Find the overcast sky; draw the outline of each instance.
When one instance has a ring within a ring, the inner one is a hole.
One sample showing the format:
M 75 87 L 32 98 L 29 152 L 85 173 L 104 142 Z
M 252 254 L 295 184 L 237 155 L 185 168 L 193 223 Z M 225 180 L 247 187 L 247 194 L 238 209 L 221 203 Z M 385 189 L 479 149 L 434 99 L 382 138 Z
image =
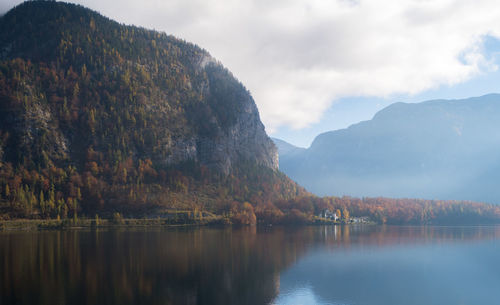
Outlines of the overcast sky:
M 268 133 L 306 147 L 318 132 L 347 126 L 362 119 L 368 119 L 378 110 L 394 101 L 415 101 L 421 98 L 473 96 L 495 91 L 495 85 L 499 79 L 497 69 L 496 37 L 500 37 L 500 8 L 497 0 L 310 0 L 123 0 L 117 1 L 95 0 L 78 0 L 73 2 L 82 4 L 120 22 L 160 30 L 197 44 L 206 49 L 232 71 L 252 93 Z M 23 1 L 11 0 L 0 0 L 0 10 L 5 11 Z

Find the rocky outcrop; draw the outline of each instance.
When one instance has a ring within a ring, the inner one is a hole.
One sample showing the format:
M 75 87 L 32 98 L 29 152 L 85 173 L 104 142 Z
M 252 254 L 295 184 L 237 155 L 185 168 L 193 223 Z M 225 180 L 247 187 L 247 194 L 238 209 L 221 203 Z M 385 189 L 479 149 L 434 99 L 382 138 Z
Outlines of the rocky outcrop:
M 220 130 L 217 136 L 212 138 L 205 138 L 201 137 L 196 140 L 197 155 L 198 159 L 201 163 L 221 169 L 224 173 L 228 173 L 232 165 L 241 161 L 248 161 L 276 169 L 278 168 L 278 152 L 275 146 L 266 134 L 263 126 L 259 119 L 255 105 L 248 105 L 247 110 L 239 115 L 236 124 L 232 126 L 227 130 Z
M 230 172 L 232 166 L 240 162 L 252 162 L 275 169 L 278 169 L 278 154 L 276 146 L 268 136 L 262 123 L 255 103 L 248 91 L 221 65 L 206 55 L 204 55 L 201 63 L 201 69 L 196 73 L 223 74 L 223 77 L 209 77 L 210 81 L 201 82 L 196 89 L 204 96 L 204 101 L 209 107 L 209 111 L 206 111 L 207 116 L 202 119 L 209 122 L 210 128 L 194 135 L 176 139 L 168 142 L 168 154 L 164 162 L 170 165 L 190 160 L 197 161 L 206 166 L 218 169 L 226 174 Z M 217 107 L 224 107 L 223 111 L 235 111 L 228 116 L 235 118 L 223 120 L 217 116 Z M 224 81 L 234 83 L 234 88 L 225 88 L 224 92 L 214 92 L 213 87 L 225 87 Z M 227 102 L 231 104 L 226 110 L 226 105 L 217 105 L 220 99 L 226 99 L 226 95 L 238 97 Z M 194 121 L 189 124 L 195 126 L 201 122 Z

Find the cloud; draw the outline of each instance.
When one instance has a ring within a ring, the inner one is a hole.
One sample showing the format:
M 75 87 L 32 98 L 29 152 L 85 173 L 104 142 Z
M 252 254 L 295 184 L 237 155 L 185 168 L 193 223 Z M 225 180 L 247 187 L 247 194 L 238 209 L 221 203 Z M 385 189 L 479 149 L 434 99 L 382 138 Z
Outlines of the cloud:
M 483 42 L 486 36 L 500 37 L 500 11 L 496 0 L 381 0 L 377 1 L 361 0 L 255 0 L 251 1 L 229 0 L 141 0 L 104 1 L 100 0 L 82 0 L 76 1 L 123 23 L 134 24 L 163 31 L 195 43 L 206 49 L 232 71 L 252 92 L 268 132 L 283 126 L 300 129 L 318 121 L 329 106 L 341 97 L 358 96 L 370 96 L 385 97 L 394 94 L 414 94 L 443 85 L 452 85 L 463 82 L 485 71 L 496 70 L 495 64 L 484 55 Z

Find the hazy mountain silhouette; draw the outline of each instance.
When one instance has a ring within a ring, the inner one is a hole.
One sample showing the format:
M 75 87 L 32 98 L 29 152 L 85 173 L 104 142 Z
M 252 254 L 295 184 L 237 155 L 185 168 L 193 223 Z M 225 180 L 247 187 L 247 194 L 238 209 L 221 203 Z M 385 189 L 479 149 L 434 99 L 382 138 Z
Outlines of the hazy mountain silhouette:
M 310 147 L 303 150 L 291 150 L 282 143 L 277 143 L 280 155 L 280 169 L 311 191 L 320 195 L 337 195 L 411 197 L 435 199 L 453 199 L 483 201 L 494 203 L 500 202 L 500 190 L 498 183 L 500 176 L 500 94 L 492 94 L 483 96 L 460 100 L 435 100 L 412 104 L 402 103 L 395 103 L 378 112 L 371 120 L 352 125 L 348 128 L 324 133 L 317 136 Z

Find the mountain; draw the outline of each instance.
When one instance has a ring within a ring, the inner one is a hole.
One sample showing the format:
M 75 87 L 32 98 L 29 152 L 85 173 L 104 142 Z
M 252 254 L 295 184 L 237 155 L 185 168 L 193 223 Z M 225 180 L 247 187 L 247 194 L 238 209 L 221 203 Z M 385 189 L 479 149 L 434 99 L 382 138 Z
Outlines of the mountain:
M 275 138 L 271 138 L 274 143 L 276 146 L 279 152 L 280 162 L 283 162 L 283 158 L 288 158 L 297 154 L 299 154 L 305 151 L 305 149 L 300 147 L 295 146 L 287 142 L 280 139 Z
M 0 200 L 2 211 L 14 216 L 43 217 L 63 217 L 80 212 L 90 215 L 120 211 L 126 213 L 150 213 L 152 208 L 202 210 L 223 213 L 238 209 L 238 203 L 251 202 L 250 208 L 273 200 L 291 198 L 305 191 L 277 170 L 278 158 L 276 147 L 266 133 L 251 95 L 238 80 L 206 51 L 195 45 L 160 32 L 120 24 L 82 6 L 54 1 L 30 1 L 15 7 L 0 18 Z
M 290 177 L 316 194 L 325 195 L 381 196 L 415 198 L 464 200 L 482 201 L 492 203 L 500 203 L 500 190 L 498 184 L 500 174 L 500 94 L 490 94 L 485 96 L 459 100 L 436 100 L 413 104 L 395 103 L 378 112 L 371 120 L 352 125 L 348 128 L 324 133 L 317 136 L 309 148 L 300 152 L 280 149 L 280 169 Z

